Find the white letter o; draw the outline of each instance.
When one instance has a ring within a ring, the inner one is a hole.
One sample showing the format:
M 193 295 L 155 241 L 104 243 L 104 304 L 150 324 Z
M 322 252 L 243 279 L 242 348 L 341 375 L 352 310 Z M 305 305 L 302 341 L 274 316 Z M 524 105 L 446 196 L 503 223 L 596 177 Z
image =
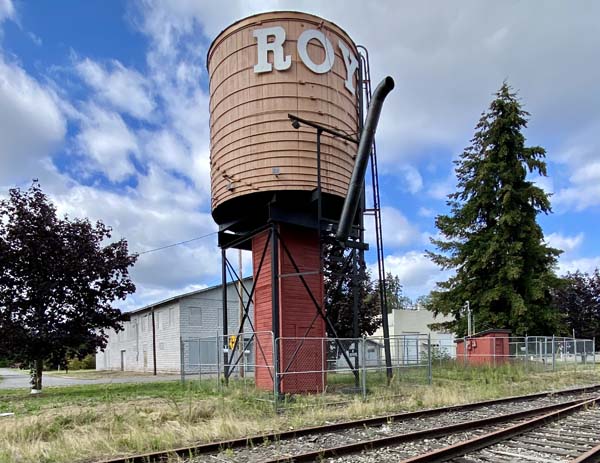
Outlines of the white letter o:
M 330 71 L 333 65 L 333 61 L 335 58 L 333 46 L 323 33 L 317 30 L 311 29 L 307 29 L 298 37 L 297 47 L 298 53 L 301 59 L 308 68 L 315 73 L 322 74 Z M 308 53 L 307 47 L 310 40 L 314 39 L 318 40 L 322 45 L 325 51 L 325 58 L 322 64 L 317 64 L 313 62 Z

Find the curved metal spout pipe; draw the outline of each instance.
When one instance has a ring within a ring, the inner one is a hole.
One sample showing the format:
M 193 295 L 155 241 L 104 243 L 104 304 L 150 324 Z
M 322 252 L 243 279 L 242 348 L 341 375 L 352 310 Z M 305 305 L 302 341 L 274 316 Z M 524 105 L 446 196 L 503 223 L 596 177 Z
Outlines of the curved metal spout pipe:
M 349 236 L 356 214 L 358 208 L 361 195 L 361 191 L 376 130 L 384 100 L 394 87 L 394 81 L 392 77 L 386 76 L 379 84 L 375 90 L 368 110 L 364 127 L 362 131 L 356 157 L 355 164 L 348 190 L 344 203 L 336 236 L 336 239 L 341 242 L 345 242 Z

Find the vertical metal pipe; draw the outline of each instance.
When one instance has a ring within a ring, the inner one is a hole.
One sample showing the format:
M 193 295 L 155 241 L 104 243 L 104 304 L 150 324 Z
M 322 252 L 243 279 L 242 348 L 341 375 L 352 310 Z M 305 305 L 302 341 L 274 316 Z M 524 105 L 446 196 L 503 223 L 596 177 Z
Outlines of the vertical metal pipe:
M 363 336 L 361 344 L 363 361 L 362 362 L 362 390 L 363 400 L 366 400 L 367 396 L 367 379 L 366 350 L 366 337 Z
M 280 341 L 273 336 L 272 339 L 273 364 L 273 386 L 274 408 L 276 414 L 279 410 L 279 394 L 280 390 L 279 385 L 279 371 L 276 369 L 275 358 L 276 360 L 279 356 L 278 342 Z
M 156 340 L 155 319 L 154 308 L 153 306 L 151 310 L 152 328 L 152 340 L 153 362 L 153 375 L 156 376 L 157 374 L 157 369 L 156 348 Z
M 431 337 L 431 333 L 428 333 L 428 384 L 431 385 L 432 383 L 432 354 Z
M 240 377 L 244 379 L 245 373 L 244 360 L 244 351 L 245 347 L 244 334 L 244 322 L 243 324 L 244 316 L 243 287 L 243 272 L 242 251 L 243 250 L 239 249 L 238 260 L 238 265 L 239 279 L 238 283 L 239 303 L 238 317 L 239 331 L 238 335 L 239 339 L 237 340 L 241 357 L 242 355 L 242 362 L 240 362 Z
M 216 367 L 217 367 L 216 375 L 217 386 L 217 390 L 220 391 L 221 387 L 220 379 L 221 371 L 221 356 L 219 350 L 222 349 L 222 345 L 220 342 L 220 334 L 218 330 L 217 329 L 215 338 L 216 344 L 216 359 L 217 363 Z
M 325 385 L 326 377 L 326 372 L 325 374 L 328 364 L 327 365 L 326 350 L 325 346 L 326 342 L 326 338 L 321 338 L 321 357 L 322 379 L 322 393 L 324 397 L 326 389 Z
M 528 336 L 525 336 L 525 363 L 526 369 L 527 371 L 528 361 Z
M 555 371 L 556 363 L 556 358 L 555 339 L 555 335 L 553 335 L 552 338 L 552 371 Z
M 203 339 L 199 338 L 198 343 L 198 359 L 199 364 L 198 366 L 199 370 L 198 375 L 198 380 L 201 381 L 202 369 L 202 363 L 201 354 L 202 350 L 201 346 L 202 340 Z
M 273 356 L 273 376 L 275 396 L 277 401 L 280 393 L 280 349 L 277 348 L 280 341 L 280 327 L 279 284 L 279 240 L 277 230 L 277 225 L 273 222 L 271 232 L 271 276 L 272 298 L 272 327 L 274 343 Z
M 181 383 L 184 384 L 185 380 L 185 362 L 184 353 L 185 355 L 184 346 L 184 342 L 182 338 L 180 336 L 180 365 Z
M 352 271 L 351 275 L 353 303 L 352 307 L 353 309 L 353 334 L 355 349 L 354 367 L 355 373 L 354 372 L 355 382 L 355 388 L 359 388 L 359 377 L 358 373 L 359 363 L 359 339 L 360 335 L 358 314 L 359 308 L 359 289 L 358 285 L 362 283 L 359 280 L 359 271 L 357 263 L 358 258 L 356 250 L 352 250 Z M 363 357 L 363 364 L 365 360 Z
M 222 327 L 223 337 L 221 345 L 222 345 L 223 357 L 223 363 L 224 381 L 227 386 L 228 382 L 228 345 L 227 341 L 228 327 L 228 312 L 227 289 L 227 285 L 226 262 L 227 262 L 226 249 L 222 247 L 221 251 L 222 263 L 222 274 L 221 272 L 222 280 Z

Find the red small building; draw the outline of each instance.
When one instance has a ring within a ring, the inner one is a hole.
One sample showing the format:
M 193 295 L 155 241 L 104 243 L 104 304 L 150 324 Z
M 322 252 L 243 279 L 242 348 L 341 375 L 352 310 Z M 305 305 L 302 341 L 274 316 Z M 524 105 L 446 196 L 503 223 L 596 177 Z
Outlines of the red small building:
M 462 361 L 472 364 L 488 364 L 495 365 L 506 362 L 510 359 L 509 340 L 512 331 L 505 329 L 489 329 L 461 339 L 456 339 L 456 355 L 457 361 Z

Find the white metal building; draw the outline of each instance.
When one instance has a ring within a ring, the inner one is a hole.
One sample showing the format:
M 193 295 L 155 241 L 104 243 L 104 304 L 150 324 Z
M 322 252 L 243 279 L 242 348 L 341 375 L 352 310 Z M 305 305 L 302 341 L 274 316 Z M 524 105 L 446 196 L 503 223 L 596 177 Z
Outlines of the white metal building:
M 449 357 L 455 357 L 455 351 L 454 336 L 452 332 L 436 331 L 432 330 L 429 325 L 453 320 L 452 316 L 439 315 L 435 317 L 432 312 L 423 309 L 411 310 L 394 310 L 388 315 L 389 331 L 392 338 L 398 338 L 392 344 L 392 358 L 396 360 L 408 360 L 419 357 L 419 352 L 426 351 L 427 335 L 431 335 L 431 343 L 437 355 L 441 355 Z M 379 328 L 373 335 L 383 337 L 383 329 Z
M 212 287 L 176 296 L 141 308 L 130 312 L 130 320 L 124 323 L 124 330 L 117 333 L 111 330 L 106 349 L 96 354 L 96 370 L 116 370 L 145 372 L 180 373 L 182 360 L 181 351 L 182 342 L 188 342 L 192 339 L 223 334 L 222 311 L 222 285 Z M 236 333 L 239 327 L 240 301 L 235 283 L 230 283 L 227 288 L 228 314 L 228 333 Z M 247 291 L 251 290 L 252 278 L 247 278 L 242 281 Z M 244 325 L 244 332 L 251 332 L 250 322 L 246 321 Z M 247 302 L 246 294 L 242 291 L 244 306 Z M 253 320 L 253 309 L 251 304 L 250 309 L 250 320 Z

